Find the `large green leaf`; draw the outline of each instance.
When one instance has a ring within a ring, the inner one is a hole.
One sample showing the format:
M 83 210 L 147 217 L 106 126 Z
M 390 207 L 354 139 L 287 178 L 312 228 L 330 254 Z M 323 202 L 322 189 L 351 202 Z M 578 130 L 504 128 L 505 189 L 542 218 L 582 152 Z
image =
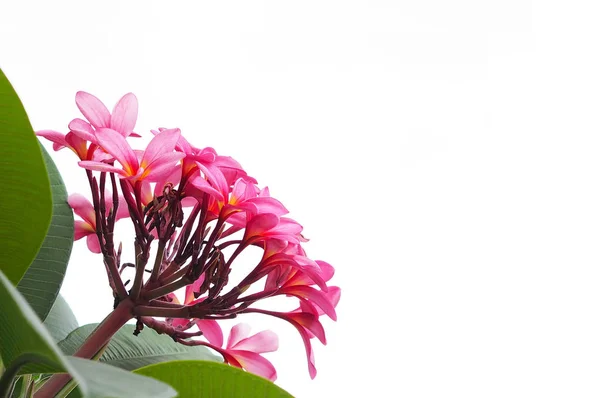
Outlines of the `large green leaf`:
M 35 257 L 46 235 L 52 212 L 52 207 L 50 186 L 39 145 L 22 104 L 4 73 L 0 69 L 0 175 L 3 187 L 0 205 L 0 269 L 13 284 L 18 283 Z
M 0 355 L 4 362 L 4 366 L 8 368 L 25 355 L 29 355 L 32 359 L 40 360 L 44 364 L 29 364 L 26 369 L 31 372 L 46 372 L 50 373 L 68 370 L 59 351 L 53 342 L 51 337 L 42 325 L 37 316 L 25 300 L 2 272 L 0 271 Z
M 120 369 L 85 359 L 63 356 L 51 337 L 26 301 L 0 270 L 0 352 L 6 369 L 5 376 L 17 373 L 19 365 L 24 364 L 20 373 L 44 373 L 69 372 L 78 383 L 85 397 L 102 398 L 106 397 L 125 398 L 140 396 L 145 397 L 168 398 L 176 396 L 176 392 L 164 384 L 152 379 L 140 377 Z M 3 377 L 0 381 L 1 388 L 6 387 L 7 377 Z
M 240 397 L 251 398 L 257 397 L 264 398 L 291 398 L 290 394 L 268 380 L 228 365 L 213 362 L 199 361 L 176 361 L 152 365 L 135 370 L 134 373 L 151 377 L 169 384 L 179 392 L 179 398 L 236 398 Z
M 133 333 L 135 329 L 134 325 L 124 325 L 112 338 L 100 360 L 101 362 L 127 370 L 133 370 L 147 365 L 174 360 L 195 360 L 222 361 L 221 357 L 213 354 L 208 348 L 199 346 L 193 347 L 185 346 L 175 342 L 168 335 L 161 335 L 149 328 L 145 328 L 137 337 Z M 72 355 L 98 325 L 90 324 L 76 329 L 65 339 L 59 343 L 59 348 L 67 355 Z
M 73 213 L 67 202 L 67 192 L 60 174 L 50 156 L 40 144 L 50 180 L 53 206 L 52 220 L 44 241 L 35 259 L 19 283 L 17 287 L 32 307 L 42 321 L 46 318 L 57 296 L 62 284 L 70 256 L 73 243 L 74 225 Z
M 177 396 L 177 392 L 169 385 L 158 381 L 152 378 L 139 376 L 127 371 L 97 362 L 74 357 L 69 357 L 68 359 L 71 365 L 77 369 L 77 373 L 84 378 L 87 391 L 84 397 L 91 398 L 125 398 L 138 397 L 171 398 Z
M 43 324 L 52 336 L 55 342 L 58 342 L 64 339 L 73 331 L 79 327 L 77 320 L 66 300 L 60 295 L 59 295 Z

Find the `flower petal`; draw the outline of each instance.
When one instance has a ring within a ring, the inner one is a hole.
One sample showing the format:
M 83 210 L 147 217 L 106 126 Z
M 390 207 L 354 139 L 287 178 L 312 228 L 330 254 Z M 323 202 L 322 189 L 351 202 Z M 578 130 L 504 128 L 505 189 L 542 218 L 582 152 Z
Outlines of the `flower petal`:
M 114 157 L 122 166 L 127 175 L 131 176 L 136 175 L 139 165 L 135 152 L 132 149 L 123 136 L 116 131 L 106 128 L 100 128 L 96 133 L 99 145 L 108 153 Z
M 205 279 L 205 275 L 204 273 L 200 275 L 200 276 L 195 282 L 191 284 L 186 286 L 185 291 L 185 295 L 184 302 L 186 305 L 192 303 L 196 298 L 194 294 L 199 292 L 202 285 Z
M 335 270 L 333 266 L 326 262 L 321 260 L 314 261 L 318 264 L 321 269 L 321 276 L 326 283 L 328 281 L 334 276 Z
M 65 134 L 52 130 L 41 130 L 36 132 L 36 135 L 43 137 L 54 143 L 53 149 L 56 151 L 65 147 L 69 146 L 65 139 Z
M 91 161 L 81 161 L 77 164 L 85 169 L 90 170 L 101 171 L 113 173 L 116 173 L 124 177 L 128 176 L 125 171 L 117 167 L 108 164 L 103 162 Z
M 138 112 L 138 102 L 136 96 L 132 93 L 128 93 L 121 98 L 114 107 L 110 121 L 110 128 L 120 133 L 124 136 L 128 136 L 134 128 L 136 123 Z
M 68 196 L 68 202 L 69 206 L 73 209 L 74 213 L 78 215 L 90 225 L 93 232 L 96 224 L 96 220 L 95 211 L 91 202 L 81 194 L 75 193 Z
M 326 315 L 328 315 L 333 321 L 337 320 L 337 316 L 334 308 L 332 304 L 324 293 L 311 287 L 303 285 L 295 285 L 293 286 L 285 287 L 279 290 L 279 294 L 286 294 L 300 298 L 308 300 L 316 305 L 322 309 Z
M 80 239 L 91 234 L 95 233 L 95 231 L 91 225 L 84 221 L 80 220 L 75 220 L 74 225 L 74 238 L 73 238 L 75 241 Z
M 151 140 L 144 152 L 140 165 L 144 169 L 148 168 L 150 164 L 161 158 L 166 154 L 173 151 L 181 134 L 180 129 L 176 128 L 162 131 Z M 185 157 L 185 154 L 177 154 L 179 159 Z
M 270 361 L 263 357 L 259 354 L 254 352 L 241 350 L 228 350 L 227 353 L 234 357 L 245 370 L 249 372 L 260 376 L 272 381 L 277 380 L 277 374 L 276 370 Z
M 245 323 L 240 323 L 232 327 L 229 335 L 227 345 L 227 349 L 231 348 L 241 340 L 246 338 L 249 334 L 251 329 L 249 325 Z
M 142 178 L 155 182 L 156 181 L 166 180 L 177 173 L 177 168 L 182 168 L 176 163 L 185 156 L 185 154 L 176 152 L 164 153 L 160 158 L 156 159 L 150 164 L 149 163 L 142 174 Z
M 210 343 L 219 347 L 222 347 L 224 338 L 222 331 L 219 325 L 216 320 L 202 319 L 196 320 L 196 324 L 203 333 L 203 335 Z
M 271 229 L 278 225 L 279 221 L 279 216 L 269 213 L 265 213 L 263 214 L 259 214 L 251 218 L 247 224 L 244 239 L 245 240 L 252 237 L 258 236 Z
M 312 380 L 316 377 L 317 369 L 316 371 L 314 356 L 310 339 L 310 336 L 302 324 L 301 324 L 295 319 L 299 318 L 295 315 L 293 319 L 289 318 L 284 318 L 294 325 L 300 334 L 304 344 L 307 357 L 309 374 Z M 310 313 L 306 315 L 311 315 Z
M 239 350 L 250 351 L 258 353 L 271 352 L 278 350 L 278 336 L 273 332 L 269 330 L 265 330 L 254 335 L 241 340 L 237 343 L 231 346 L 232 349 Z
M 104 104 L 96 97 L 86 92 L 80 91 L 76 93 L 76 104 L 80 111 L 86 118 L 96 129 L 110 126 L 110 113 Z
M 317 316 L 311 313 L 301 312 L 299 313 L 290 313 L 288 314 L 291 319 L 299 325 L 307 330 L 319 339 L 322 344 L 327 344 L 326 336 L 324 329 Z
M 96 143 L 96 138 L 93 130 L 89 123 L 81 119 L 77 118 L 71 121 L 68 126 L 71 131 L 76 135 L 82 139 L 89 142 Z
M 197 198 L 198 200 L 202 198 L 204 192 L 214 197 L 220 201 L 224 200 L 222 194 L 213 187 L 205 179 L 198 175 L 190 180 L 188 182 L 185 186 L 184 192 L 188 195 Z
M 102 252 L 101 251 L 101 250 L 98 238 L 96 234 L 91 234 L 87 236 L 87 243 L 88 249 L 92 252 L 97 254 Z

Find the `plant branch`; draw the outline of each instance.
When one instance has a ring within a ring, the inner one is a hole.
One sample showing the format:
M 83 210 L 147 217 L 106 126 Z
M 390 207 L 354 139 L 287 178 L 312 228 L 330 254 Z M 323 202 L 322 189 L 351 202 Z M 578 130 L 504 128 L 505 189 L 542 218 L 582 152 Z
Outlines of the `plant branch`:
M 116 309 L 112 312 L 103 320 L 86 340 L 74 355 L 74 356 L 87 359 L 91 359 L 109 342 L 112 337 L 127 321 L 133 317 L 133 302 L 128 299 L 120 302 Z M 69 374 L 55 374 L 35 393 L 34 398 L 54 397 L 70 381 L 71 377 Z

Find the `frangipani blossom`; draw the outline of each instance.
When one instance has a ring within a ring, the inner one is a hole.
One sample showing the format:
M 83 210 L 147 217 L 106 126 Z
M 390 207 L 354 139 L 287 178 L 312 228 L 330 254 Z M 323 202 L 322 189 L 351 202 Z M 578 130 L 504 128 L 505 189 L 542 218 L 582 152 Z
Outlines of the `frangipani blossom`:
M 133 93 L 125 94 L 116 104 L 111 114 L 103 103 L 96 97 L 86 92 L 80 91 L 76 94 L 76 103 L 78 108 L 88 121 L 89 125 L 85 121 L 78 119 L 77 125 L 69 127 L 75 132 L 84 135 L 91 133 L 90 124 L 94 129 L 109 128 L 120 133 L 122 136 L 126 137 L 132 134 L 137 120 L 138 108 L 138 103 L 137 99 Z
M 285 320 L 294 326 L 299 333 L 303 341 L 307 358 L 309 374 L 313 380 L 316 376 L 317 371 L 316 371 L 314 355 L 310 339 L 315 336 L 325 345 L 327 343 L 323 326 L 319 321 L 317 316 L 309 312 L 289 312 L 285 313 L 251 308 L 244 311 L 248 313 L 260 313 L 273 316 Z
M 176 152 L 172 152 L 180 135 L 180 129 L 172 129 L 155 136 L 141 155 L 141 159 L 138 162 L 138 155 L 129 145 L 123 136 L 114 130 L 107 128 L 100 128 L 96 133 L 98 144 L 121 164 L 122 168 L 116 167 L 104 162 L 90 161 L 80 161 L 79 165 L 89 170 L 93 170 L 116 173 L 121 177 L 134 181 L 159 181 L 172 173 L 178 161 L 186 155 Z
M 68 202 L 75 214 L 82 218 L 82 220 L 75 220 L 74 239 L 76 241 L 87 236 L 87 245 L 89 250 L 94 253 L 101 253 L 100 243 L 96 234 L 96 216 L 94 208 L 91 202 L 82 195 L 78 194 L 71 194 L 68 198 Z M 126 205 L 120 204 L 117 210 L 115 221 L 121 219 L 128 217 L 129 213 Z M 108 213 L 112 208 L 112 194 L 108 191 L 105 196 L 106 210 Z
M 102 160 L 107 157 L 102 154 L 93 154 L 98 147 L 94 129 L 103 128 L 111 128 L 125 137 L 132 135 L 139 136 L 132 131 L 136 122 L 138 110 L 137 98 L 131 93 L 125 94 L 116 104 L 111 114 L 103 103 L 96 97 L 88 93 L 81 91 L 76 94 L 76 103 L 82 114 L 86 117 L 87 121 L 77 118 L 73 119 L 68 126 L 69 132 L 65 134 L 52 130 L 39 130 L 36 134 L 49 140 L 54 143 L 53 148 L 56 152 L 65 147 L 69 148 L 82 160 Z
M 184 345 L 203 345 L 218 351 L 227 363 L 272 380 L 277 377 L 275 367 L 260 354 L 277 350 L 278 338 L 271 330 L 250 335 L 250 327 L 242 323 L 232 328 L 226 343 L 220 326 L 222 321 L 256 313 L 287 320 L 298 331 L 304 344 L 311 379 L 316 375 L 311 338 L 326 344 L 325 332 L 320 320 L 321 315 L 337 320 L 336 308 L 341 296 L 340 288 L 329 284 L 335 269 L 328 263 L 310 258 L 301 245 L 308 240 L 302 234 L 303 226 L 290 216 L 287 208 L 243 169 L 234 158 L 220 155 L 211 147 L 198 148 L 189 143 L 178 128 L 151 130 L 154 135 L 145 147 L 135 146 L 136 142 L 131 140 L 137 119 L 138 105 L 136 97 L 130 93 L 121 98 L 111 113 L 99 99 L 89 93 L 77 92 L 76 103 L 84 117 L 71 120 L 67 135 L 51 130 L 42 130 L 37 133 L 53 142 L 55 151 L 66 146 L 76 153 L 85 172 L 97 208 L 80 194 L 69 196 L 69 203 L 80 219 L 75 222 L 75 240 L 86 237 L 89 251 L 102 254 L 117 308 L 123 305 L 129 317 L 137 320 L 135 333 L 141 333 L 146 326 Z M 129 216 L 133 228 L 134 258 L 125 259 L 127 252 L 114 245 L 114 221 Z M 296 310 L 281 312 L 255 307 L 257 302 L 266 303 L 275 296 L 294 302 Z M 245 264 L 237 257 L 249 248 L 263 252 L 258 263 Z M 107 189 L 120 190 L 117 214 L 112 213 L 113 198 Z M 185 288 L 184 298 L 179 299 L 176 293 Z M 121 275 L 134 269 L 132 277 Z
M 46 138 L 53 143 L 53 149 L 56 151 L 66 147 L 70 149 L 82 160 L 88 159 L 88 141 L 84 140 L 78 135 L 71 131 L 69 133 L 65 134 L 52 130 L 41 130 L 36 132 L 36 135 Z
M 212 333 L 203 333 L 209 343 L 199 344 L 210 347 L 223 355 L 225 361 L 231 365 L 241 368 L 275 382 L 277 377 L 277 373 L 272 363 L 259 354 L 278 350 L 278 336 L 270 330 L 266 330 L 250 336 L 250 326 L 244 323 L 237 324 L 231 329 L 226 346 L 222 347 L 223 336 L 214 330 L 215 323 L 210 324 L 202 320 L 198 325 L 200 329 L 204 331 L 203 326 L 213 325 Z

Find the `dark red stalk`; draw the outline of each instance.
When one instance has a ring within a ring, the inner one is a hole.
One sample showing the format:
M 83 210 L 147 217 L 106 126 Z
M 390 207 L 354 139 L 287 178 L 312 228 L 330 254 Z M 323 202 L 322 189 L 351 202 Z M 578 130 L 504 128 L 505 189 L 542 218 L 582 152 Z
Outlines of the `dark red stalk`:
M 105 318 L 92 333 L 73 356 L 89 359 L 93 358 L 99 351 L 125 323 L 133 317 L 133 303 L 129 300 L 125 300 L 120 302 L 116 309 Z M 66 374 L 55 374 L 35 393 L 34 397 L 38 398 L 55 397 L 60 390 L 70 381 L 72 375 Z

